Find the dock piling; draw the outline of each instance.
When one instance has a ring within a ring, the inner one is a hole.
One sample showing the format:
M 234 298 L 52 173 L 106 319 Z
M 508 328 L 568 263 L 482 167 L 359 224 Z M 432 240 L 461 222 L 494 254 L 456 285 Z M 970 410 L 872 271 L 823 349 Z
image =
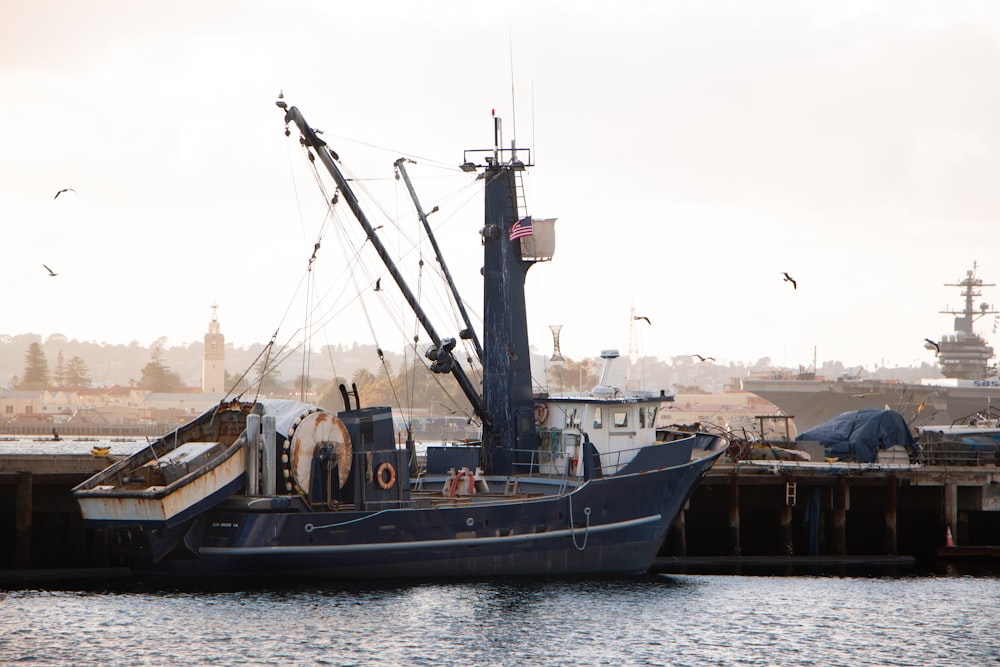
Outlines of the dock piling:
M 32 504 L 33 488 L 33 477 L 31 472 L 21 471 L 17 474 L 15 497 L 15 563 L 17 568 L 28 568 L 31 563 L 31 533 L 33 508 Z

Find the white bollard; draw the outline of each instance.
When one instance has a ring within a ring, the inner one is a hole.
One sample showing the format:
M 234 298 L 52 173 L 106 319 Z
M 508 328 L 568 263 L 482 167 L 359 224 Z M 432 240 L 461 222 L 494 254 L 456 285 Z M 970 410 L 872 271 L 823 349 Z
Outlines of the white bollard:
M 257 414 L 248 414 L 246 424 L 246 433 L 247 437 L 246 448 L 246 496 L 255 496 L 259 494 L 260 488 L 261 428 L 261 417 Z
M 262 421 L 263 425 L 262 472 L 262 494 L 269 497 L 276 496 L 277 472 L 276 439 L 276 421 L 274 415 L 265 415 Z

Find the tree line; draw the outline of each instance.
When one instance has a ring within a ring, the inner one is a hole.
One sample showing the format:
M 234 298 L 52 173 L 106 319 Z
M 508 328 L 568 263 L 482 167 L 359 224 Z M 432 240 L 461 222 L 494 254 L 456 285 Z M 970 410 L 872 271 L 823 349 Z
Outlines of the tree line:
M 8 385 L 9 389 L 38 391 L 58 388 L 63 389 L 76 390 L 90 387 L 93 381 L 86 361 L 76 355 L 65 361 L 62 351 L 58 353 L 55 365 L 51 370 L 42 345 L 36 342 L 29 345 L 24 357 L 24 369 L 21 376 L 14 376 Z M 159 392 L 167 392 L 174 391 L 182 387 L 180 375 L 169 368 L 162 359 L 160 348 L 154 347 L 150 361 L 142 368 L 140 378 L 136 384 L 137 387 Z
M 451 374 L 431 373 L 420 356 L 407 363 L 404 355 L 399 372 L 394 372 L 390 358 L 382 356 L 376 369 L 358 368 L 352 373 L 350 381 L 338 376 L 317 388 L 307 377 L 300 376 L 283 383 L 278 367 L 266 367 L 266 361 L 259 362 L 251 373 L 241 377 L 226 373 L 226 386 L 232 388 L 234 394 L 258 394 L 262 396 L 312 399 L 324 408 L 337 411 L 343 409 L 342 384 L 352 391 L 356 386 L 359 401 L 365 406 L 388 405 L 404 413 L 416 410 L 438 415 L 451 414 L 472 417 L 472 407 Z M 93 382 L 86 362 L 78 355 L 66 360 L 61 350 L 51 371 L 42 344 L 33 341 L 25 354 L 23 373 L 11 379 L 8 388 L 17 390 L 78 389 L 90 387 Z M 544 385 L 551 392 L 570 392 L 595 386 L 599 382 L 602 362 L 596 359 L 571 360 L 567 359 L 547 369 Z M 141 368 L 139 379 L 129 381 L 130 386 L 155 392 L 172 392 L 184 389 L 183 378 L 164 361 L 161 347 L 153 346 L 149 361 Z

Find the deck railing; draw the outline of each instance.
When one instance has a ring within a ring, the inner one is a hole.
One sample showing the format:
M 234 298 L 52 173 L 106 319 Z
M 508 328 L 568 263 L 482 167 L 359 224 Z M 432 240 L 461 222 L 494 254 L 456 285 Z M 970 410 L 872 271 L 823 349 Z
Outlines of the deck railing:
M 918 451 L 915 456 L 909 455 L 901 446 L 897 446 L 895 454 L 887 455 L 886 450 L 880 450 L 878 463 L 887 463 L 932 466 L 984 466 L 1000 464 L 1000 443 L 978 443 L 972 444 L 954 440 L 922 440 L 917 443 Z M 769 445 L 765 443 L 750 443 L 740 440 L 733 440 L 726 455 L 726 460 L 733 463 L 744 461 L 759 460 L 783 461 L 787 463 L 804 462 L 800 459 L 780 455 L 766 456 Z M 775 444 L 784 449 L 795 449 L 795 443 L 783 442 Z M 807 463 L 815 463 L 817 459 L 809 459 Z
M 943 439 L 939 440 L 927 440 L 919 443 L 920 451 L 916 462 L 930 466 L 973 466 L 996 465 L 1000 460 L 1000 443 L 969 443 L 952 440 Z

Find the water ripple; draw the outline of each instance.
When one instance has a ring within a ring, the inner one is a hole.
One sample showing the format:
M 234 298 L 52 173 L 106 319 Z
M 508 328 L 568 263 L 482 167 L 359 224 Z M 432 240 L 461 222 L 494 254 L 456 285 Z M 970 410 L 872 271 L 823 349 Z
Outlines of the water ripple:
M 736 667 L 1000 664 L 995 605 L 1000 596 L 1000 579 L 993 577 L 846 578 L 683 576 L 619 580 L 355 586 L 205 592 L 183 591 L 19 591 L 0 594 L 0 663 L 44 666 L 77 664 L 126 665 L 650 665 L 669 667 L 728 665 Z

